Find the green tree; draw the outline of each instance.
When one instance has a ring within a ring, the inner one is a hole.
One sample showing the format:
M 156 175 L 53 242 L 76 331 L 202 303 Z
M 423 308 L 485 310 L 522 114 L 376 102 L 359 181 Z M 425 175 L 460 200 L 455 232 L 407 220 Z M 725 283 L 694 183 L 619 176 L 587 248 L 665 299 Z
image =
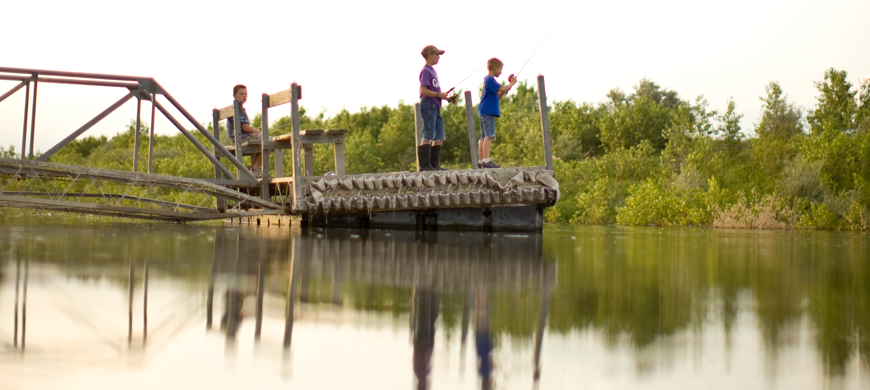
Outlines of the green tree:
M 801 109 L 787 101 L 787 96 L 783 94 L 779 82 L 772 81 L 765 87 L 766 97 L 759 98 L 763 101 L 761 122 L 755 128 L 757 138 L 753 142 L 753 157 L 757 164 L 769 173 L 775 173 L 780 170 L 784 162 L 791 160 L 795 153 L 792 138 L 803 133 L 802 114 Z
M 856 91 L 852 91 L 852 84 L 846 80 L 847 76 L 847 71 L 839 71 L 831 68 L 825 72 L 825 80 L 813 83 L 821 94 L 817 98 L 816 109 L 809 111 L 807 118 L 812 134 L 819 135 L 824 133 L 833 134 L 841 132 L 852 133 L 856 130 L 855 116 L 857 111 Z

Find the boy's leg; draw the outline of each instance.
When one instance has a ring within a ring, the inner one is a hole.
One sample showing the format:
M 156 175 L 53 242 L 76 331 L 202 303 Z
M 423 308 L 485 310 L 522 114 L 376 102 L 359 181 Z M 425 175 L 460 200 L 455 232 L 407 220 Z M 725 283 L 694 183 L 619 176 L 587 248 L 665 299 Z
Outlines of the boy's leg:
M 436 132 L 437 115 L 439 110 L 437 105 L 427 100 L 422 100 L 420 104 L 421 106 L 421 113 L 423 125 L 423 131 L 421 143 L 417 148 L 417 159 L 418 171 L 429 171 L 434 170 L 430 163 L 431 153 L 432 141 L 437 141 Z
M 430 155 L 430 165 L 435 170 L 448 170 L 440 166 L 440 159 L 441 149 L 443 142 L 446 137 L 443 124 L 443 119 L 440 114 L 440 108 L 436 116 L 435 137 L 432 143 Z
M 492 138 L 488 137 L 482 140 L 482 155 L 484 159 L 489 159 L 490 157 L 490 150 L 491 146 Z
M 483 160 L 483 138 L 477 140 L 477 159 L 478 161 Z
M 252 156 L 252 168 L 255 169 L 262 169 L 262 153 L 257 153 Z

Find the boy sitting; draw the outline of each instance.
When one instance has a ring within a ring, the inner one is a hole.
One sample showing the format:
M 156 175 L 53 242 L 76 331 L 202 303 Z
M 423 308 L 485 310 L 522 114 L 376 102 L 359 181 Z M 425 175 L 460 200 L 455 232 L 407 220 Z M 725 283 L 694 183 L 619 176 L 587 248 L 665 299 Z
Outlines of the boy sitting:
M 490 160 L 490 150 L 492 141 L 495 139 L 495 118 L 500 116 L 500 110 L 499 99 L 506 95 L 517 82 L 517 77 L 509 77 L 509 84 L 503 86 L 498 83 L 495 78 L 501 75 L 503 67 L 503 62 L 496 58 L 492 58 L 486 63 L 489 73 L 484 79 L 484 83 L 483 94 L 478 109 L 481 125 L 481 138 L 478 143 L 478 151 L 480 158 L 477 168 L 501 168 L 501 166 Z
M 252 127 L 245 109 L 244 104 L 247 99 L 248 93 L 245 85 L 240 84 L 233 87 L 233 95 L 234 99 L 240 102 L 241 107 L 240 122 L 241 126 L 240 133 L 240 143 L 244 144 L 246 142 L 262 139 L 261 131 Z M 257 179 L 262 178 L 262 153 L 257 153 L 252 156 L 252 163 L 249 168 Z M 235 144 L 235 139 L 234 118 L 230 116 L 227 120 L 227 135 L 233 145 Z

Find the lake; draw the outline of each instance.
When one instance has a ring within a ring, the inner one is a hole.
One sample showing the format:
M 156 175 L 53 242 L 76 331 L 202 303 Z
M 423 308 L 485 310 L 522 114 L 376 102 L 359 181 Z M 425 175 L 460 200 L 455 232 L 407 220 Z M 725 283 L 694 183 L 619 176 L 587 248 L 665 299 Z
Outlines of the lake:
M 54 221 L 4 217 L 0 222 L 0 389 L 182 389 L 187 388 L 410 389 L 675 389 L 870 389 L 870 244 L 868 235 L 848 232 L 776 231 L 546 226 L 543 234 L 384 230 L 294 229 L 266 227 L 95 222 L 85 219 Z

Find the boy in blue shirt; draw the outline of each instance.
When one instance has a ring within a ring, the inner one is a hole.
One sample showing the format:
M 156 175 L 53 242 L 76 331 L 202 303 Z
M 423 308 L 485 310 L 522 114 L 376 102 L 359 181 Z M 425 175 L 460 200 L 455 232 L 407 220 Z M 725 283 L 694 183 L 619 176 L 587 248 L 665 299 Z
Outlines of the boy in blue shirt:
M 506 95 L 517 82 L 517 77 L 509 78 L 509 84 L 503 85 L 499 84 L 495 78 L 501 75 L 503 67 L 503 62 L 496 58 L 492 58 L 487 62 L 488 74 L 484 79 L 483 94 L 478 109 L 481 125 L 481 138 L 478 143 L 478 151 L 480 158 L 478 164 L 478 168 L 501 168 L 501 166 L 490 160 L 490 149 L 492 141 L 495 139 L 495 118 L 500 116 L 500 110 L 499 99 Z

